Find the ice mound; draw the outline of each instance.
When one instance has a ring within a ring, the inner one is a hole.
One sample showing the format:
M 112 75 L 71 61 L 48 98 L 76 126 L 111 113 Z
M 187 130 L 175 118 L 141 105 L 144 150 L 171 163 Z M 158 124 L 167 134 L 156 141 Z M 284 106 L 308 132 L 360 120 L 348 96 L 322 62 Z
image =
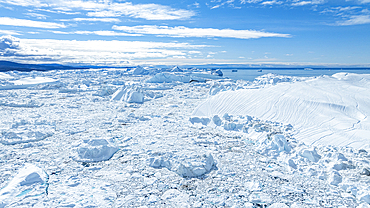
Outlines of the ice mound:
M 47 193 L 48 183 L 48 175 L 40 168 L 32 164 L 26 164 L 23 168 L 19 170 L 18 174 L 2 189 L 0 191 L 0 207 L 14 206 L 18 202 L 34 197 L 37 197 Z M 29 207 L 32 204 L 28 204 Z
M 148 74 L 148 71 L 143 68 L 144 67 L 138 66 L 133 70 L 132 69 L 132 74 L 135 75 L 144 75 Z
M 97 162 L 109 160 L 119 149 L 118 147 L 113 144 L 114 143 L 105 139 L 86 139 L 88 140 L 83 140 L 78 143 L 72 151 L 72 157 L 75 161 L 82 162 Z
M 111 100 L 121 101 L 125 101 L 129 103 L 143 103 L 144 101 L 144 95 L 140 90 L 130 87 L 122 87 L 121 89 L 116 91 L 112 96 Z
M 168 202 L 173 206 L 171 207 L 190 207 L 189 202 L 189 195 L 176 189 L 170 189 L 163 193 L 161 199 Z
M 153 157 L 149 158 L 148 162 L 150 167 L 157 168 L 166 168 L 176 173 L 182 177 L 198 177 L 210 172 L 212 168 L 215 164 L 213 157 L 210 153 L 201 154 L 194 152 L 184 152 L 180 155 L 171 155 L 167 157 L 156 157 L 158 158 Z
M 291 150 L 291 146 L 288 142 L 284 135 L 273 135 L 272 137 L 268 137 L 263 140 L 258 147 L 258 151 L 262 154 L 267 155 L 278 155 L 280 152 L 284 152 L 289 153 Z
M 214 165 L 214 160 L 211 154 L 207 153 L 209 154 L 205 154 L 201 155 L 197 154 L 183 155 L 181 159 L 178 164 L 176 164 L 173 168 L 173 170 L 181 176 L 184 177 L 197 177 L 205 174 L 211 170 Z
M 226 91 L 226 88 L 224 87 L 225 86 L 218 83 L 214 83 L 211 87 L 209 91 L 209 95 L 215 95 L 220 92 L 222 91 Z
M 177 66 L 176 66 L 172 68 L 171 71 L 172 72 L 182 72 L 184 71 Z
M 47 133 L 38 131 L 26 130 L 25 131 L 21 130 L 10 130 L 2 132 L 2 134 L 0 139 L 0 143 L 4 144 L 5 145 L 12 145 L 22 143 L 34 142 L 42 140 L 52 135 L 50 134 L 52 133 Z
M 210 121 L 210 119 L 206 117 L 192 117 L 188 120 L 193 124 L 196 123 L 200 123 L 204 125 L 208 125 L 208 124 Z
M 150 166 L 154 168 L 161 168 L 165 167 L 169 169 L 171 169 L 171 165 L 170 161 L 165 159 L 162 157 L 158 158 L 150 158 L 149 161 L 149 166 Z
M 314 147 L 310 147 L 312 148 L 307 149 L 309 148 L 304 148 L 299 151 L 299 155 L 307 159 L 312 162 L 318 162 L 321 158 L 321 156 L 319 155 Z
M 212 75 L 221 76 L 222 78 L 223 74 L 223 71 L 222 73 L 221 69 L 216 69 L 218 70 L 212 70 L 211 73 Z
M 104 97 L 105 96 L 109 96 L 113 94 L 117 91 L 117 88 L 112 86 L 106 85 L 102 86 L 101 86 L 98 91 L 93 95 L 98 96 Z
M 309 78 L 297 77 L 288 76 L 273 74 L 274 73 L 269 73 L 258 77 L 254 79 L 254 84 L 261 85 L 267 85 L 269 84 L 274 85 L 278 83 L 287 82 L 292 82 L 301 81 Z
M 164 73 L 159 73 L 155 75 L 151 78 L 147 80 L 147 82 L 152 83 L 163 83 L 180 82 L 186 83 L 190 82 L 191 78 L 189 75 L 179 74 L 170 73 L 166 72 L 162 72 Z

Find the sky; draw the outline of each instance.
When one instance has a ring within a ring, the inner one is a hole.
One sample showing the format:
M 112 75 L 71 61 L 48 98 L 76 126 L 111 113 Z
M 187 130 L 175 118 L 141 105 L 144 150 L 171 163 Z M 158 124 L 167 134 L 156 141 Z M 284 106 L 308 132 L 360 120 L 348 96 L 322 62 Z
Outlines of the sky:
M 143 0 L 132 1 L 114 0 L 0 0 L 0 59 L 24 63 L 79 65 L 125 66 L 132 65 L 193 65 L 216 64 L 272 65 L 301 66 L 349 66 L 370 67 L 370 0 L 205 0 L 201 1 L 187 0 L 169 1 L 159 0 L 155 1 Z

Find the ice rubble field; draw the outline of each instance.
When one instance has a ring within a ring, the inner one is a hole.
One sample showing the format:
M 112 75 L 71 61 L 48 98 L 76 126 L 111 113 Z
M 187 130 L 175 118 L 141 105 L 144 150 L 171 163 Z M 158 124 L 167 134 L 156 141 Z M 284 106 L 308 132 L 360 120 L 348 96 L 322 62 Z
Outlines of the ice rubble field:
M 253 82 L 228 80 L 211 73 L 194 69 L 148 70 L 139 67 L 132 70 L 105 69 L 80 71 L 18 72 L 0 73 L 0 207 L 240 207 L 369 207 L 370 199 L 370 145 L 370 124 L 367 117 L 370 113 L 370 75 L 340 73 L 330 76 L 306 78 L 282 76 L 270 74 L 259 77 Z

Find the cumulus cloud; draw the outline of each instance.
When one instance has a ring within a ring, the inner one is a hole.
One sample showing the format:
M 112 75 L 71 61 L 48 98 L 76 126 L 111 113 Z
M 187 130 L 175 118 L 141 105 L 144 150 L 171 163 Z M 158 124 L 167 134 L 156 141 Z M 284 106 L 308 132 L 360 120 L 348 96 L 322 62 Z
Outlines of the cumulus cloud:
M 34 21 L 32 20 L 20 19 L 5 17 L 0 17 L 0 25 L 20 26 L 25 27 L 44 28 L 52 29 L 53 28 L 65 28 L 67 27 L 63 24 L 56 23 L 50 22 Z
M 3 56 L 15 55 L 16 53 L 20 48 L 20 43 L 19 39 L 12 36 L 4 36 L 0 37 L 0 55 Z
M 135 18 L 141 18 L 149 20 L 167 20 L 186 19 L 191 17 L 195 15 L 194 11 L 182 9 L 177 9 L 167 6 L 151 3 L 153 4 L 134 4 L 130 2 L 124 2 L 116 3 L 110 0 L 91 0 L 87 1 L 77 0 L 60 0 L 56 1 L 42 0 L 0 0 L 0 2 L 16 5 L 23 6 L 42 8 L 53 8 L 53 10 L 61 10 L 67 12 L 78 10 L 83 10 L 88 12 L 87 15 L 94 17 L 110 17 L 127 16 Z
M 149 34 L 161 36 L 180 37 L 214 37 L 231 38 L 246 39 L 268 37 L 290 37 L 290 35 L 288 34 L 271 33 L 267 32 L 251 30 L 242 30 L 224 29 L 202 28 L 189 28 L 181 26 L 175 27 L 162 26 L 148 25 L 142 26 L 132 26 L 134 27 L 126 26 L 113 26 L 113 29 L 118 30 L 124 31 L 130 33 L 145 34 Z
M 271 1 L 267 1 L 260 3 L 263 5 L 270 5 L 277 4 L 281 4 L 284 2 L 280 1 L 273 0 Z
M 131 41 L 110 41 L 94 40 L 86 41 L 66 40 L 44 39 L 20 39 L 10 36 L 2 36 L 0 39 L 0 52 L 3 57 L 11 60 L 24 61 L 33 61 L 39 63 L 52 62 L 70 64 L 114 64 L 137 59 L 160 58 L 164 59 L 176 56 L 186 56 L 188 51 L 192 51 L 204 48 L 209 46 L 203 45 L 192 45 L 187 43 L 169 42 L 171 43 L 159 42 Z

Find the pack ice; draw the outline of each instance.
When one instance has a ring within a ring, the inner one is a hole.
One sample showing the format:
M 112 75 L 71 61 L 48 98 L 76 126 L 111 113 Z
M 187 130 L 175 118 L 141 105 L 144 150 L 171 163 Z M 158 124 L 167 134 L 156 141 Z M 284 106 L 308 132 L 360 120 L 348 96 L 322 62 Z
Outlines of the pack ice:
M 240 207 L 369 207 L 370 201 L 369 128 L 369 75 L 339 73 L 332 76 L 311 77 L 307 78 L 266 74 L 251 82 L 224 78 L 221 70 L 174 67 L 165 68 L 143 67 L 116 69 L 71 70 L 40 72 L 0 72 L 0 207 Z

